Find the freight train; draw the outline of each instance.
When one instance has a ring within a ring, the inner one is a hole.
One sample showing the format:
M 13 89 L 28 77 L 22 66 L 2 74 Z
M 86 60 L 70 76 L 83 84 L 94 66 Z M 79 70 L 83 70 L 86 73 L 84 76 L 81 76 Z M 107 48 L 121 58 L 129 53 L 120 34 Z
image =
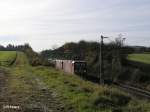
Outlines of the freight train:
M 87 70 L 87 66 L 86 61 L 72 60 L 55 60 L 55 67 L 58 69 L 62 70 L 67 73 L 76 74 L 77 74 L 81 75 L 86 74 Z

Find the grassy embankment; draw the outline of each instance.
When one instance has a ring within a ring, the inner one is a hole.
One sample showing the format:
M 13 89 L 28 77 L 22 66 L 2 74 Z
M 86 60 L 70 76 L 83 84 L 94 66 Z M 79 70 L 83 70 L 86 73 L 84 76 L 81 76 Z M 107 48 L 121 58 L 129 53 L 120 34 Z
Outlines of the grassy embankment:
M 40 96 L 40 92 L 38 93 L 34 93 L 34 88 L 35 84 L 37 84 L 35 79 L 37 78 L 47 87 L 56 94 L 53 95 L 61 102 L 64 102 L 64 105 L 69 107 L 68 108 L 71 110 L 75 110 L 75 112 L 117 112 L 115 111 L 124 112 L 149 112 L 150 110 L 150 103 L 146 101 L 141 101 L 133 99 L 128 95 L 112 87 L 105 86 L 103 87 L 97 84 L 92 83 L 81 79 L 78 76 L 66 74 L 60 71 L 58 71 L 53 68 L 40 66 L 38 67 L 32 67 L 28 64 L 28 60 L 24 54 L 19 52 L 17 56 L 17 59 L 13 66 L 10 67 L 6 69 L 8 69 L 10 74 L 9 79 L 9 93 L 12 93 L 19 96 L 15 96 L 17 101 L 21 102 L 25 105 L 34 100 Z

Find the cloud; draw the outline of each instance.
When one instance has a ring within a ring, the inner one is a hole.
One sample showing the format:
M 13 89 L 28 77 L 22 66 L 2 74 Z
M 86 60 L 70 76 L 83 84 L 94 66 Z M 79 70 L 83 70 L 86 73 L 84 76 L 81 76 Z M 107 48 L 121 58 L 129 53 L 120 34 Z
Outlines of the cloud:
M 102 1 L 104 0 L 43 0 L 2 0 L 0 3 L 0 40 L 2 44 L 12 43 L 16 44 L 23 43 L 30 43 L 34 50 L 39 51 L 43 49 L 48 49 L 54 44 L 61 45 L 66 42 L 73 41 L 78 41 L 82 39 L 89 40 L 93 40 L 98 41 L 99 35 L 103 34 L 112 37 L 116 37 L 119 33 L 123 33 L 127 39 L 127 43 L 130 44 L 149 45 L 148 41 L 143 40 L 150 40 L 149 36 L 150 22 L 149 24 L 150 14 L 149 12 L 150 8 L 150 0 L 116 0 L 112 1 L 108 0 Z

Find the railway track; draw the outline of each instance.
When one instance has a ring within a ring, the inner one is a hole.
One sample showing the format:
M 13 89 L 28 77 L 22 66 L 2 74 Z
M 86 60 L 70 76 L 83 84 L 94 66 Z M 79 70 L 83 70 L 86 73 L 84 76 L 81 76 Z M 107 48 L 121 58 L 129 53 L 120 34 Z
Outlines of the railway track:
M 132 95 L 134 95 L 134 97 L 143 98 L 141 99 L 146 99 L 150 100 L 150 92 L 145 90 L 134 87 L 127 85 L 126 85 L 119 83 L 115 83 L 115 87 L 116 86 L 125 91 L 126 92 L 127 92 Z
M 123 90 L 123 91 L 128 93 L 134 97 L 142 99 L 150 100 L 150 91 L 148 91 L 135 87 L 127 85 L 120 83 L 117 82 L 116 84 L 116 82 L 114 83 L 108 80 L 105 80 L 105 84 L 112 85 L 112 84 L 118 88 L 122 90 Z M 90 77 L 86 76 L 86 78 L 84 75 L 84 79 L 88 80 L 95 83 L 99 83 L 99 79 L 95 77 L 92 77 L 88 76 Z
M 118 83 L 115 82 L 115 83 L 105 80 L 105 84 L 112 85 L 112 84 L 118 88 L 124 91 L 125 92 L 126 92 L 132 95 L 132 96 L 137 98 L 146 99 L 150 100 L 150 91 L 148 91 L 135 87 L 127 85 L 120 83 L 116 82 Z M 85 79 L 95 83 L 99 83 L 99 79 L 98 78 L 84 77 Z

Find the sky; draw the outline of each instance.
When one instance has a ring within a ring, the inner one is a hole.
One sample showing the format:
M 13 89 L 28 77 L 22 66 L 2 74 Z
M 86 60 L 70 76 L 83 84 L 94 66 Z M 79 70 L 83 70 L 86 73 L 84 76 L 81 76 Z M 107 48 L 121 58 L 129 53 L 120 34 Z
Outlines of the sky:
M 32 46 L 35 51 L 39 51 L 52 48 L 54 46 L 60 46 L 67 42 L 77 42 L 81 40 L 94 41 L 99 41 L 101 35 L 108 36 L 110 37 L 107 41 L 113 40 L 121 33 L 126 40 L 125 43 L 129 45 L 135 45 L 150 46 L 150 0 L 0 0 L 0 45 L 6 45 L 10 43 L 17 45 L 21 44 L 28 43 Z

